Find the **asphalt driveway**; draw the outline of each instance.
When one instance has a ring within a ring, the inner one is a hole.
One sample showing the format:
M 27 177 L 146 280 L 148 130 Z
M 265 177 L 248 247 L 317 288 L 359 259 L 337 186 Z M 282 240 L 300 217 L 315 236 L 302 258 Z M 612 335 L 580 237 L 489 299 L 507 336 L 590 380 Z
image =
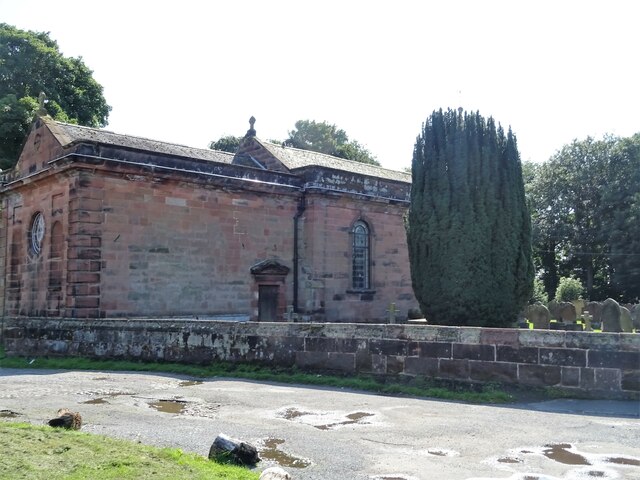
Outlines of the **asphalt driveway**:
M 259 446 L 263 459 L 258 468 L 280 464 L 297 480 L 358 479 L 398 480 L 407 479 L 516 479 L 525 480 L 584 479 L 640 479 L 640 406 L 637 402 L 560 400 L 503 406 L 486 406 L 431 400 L 385 396 L 341 390 L 224 379 L 199 380 L 175 375 L 111 372 L 65 372 L 46 370 L 0 369 L 0 420 L 45 423 L 61 406 L 80 411 L 84 420 L 83 431 L 128 439 L 151 445 L 176 447 L 206 456 L 213 440 L 220 432 Z

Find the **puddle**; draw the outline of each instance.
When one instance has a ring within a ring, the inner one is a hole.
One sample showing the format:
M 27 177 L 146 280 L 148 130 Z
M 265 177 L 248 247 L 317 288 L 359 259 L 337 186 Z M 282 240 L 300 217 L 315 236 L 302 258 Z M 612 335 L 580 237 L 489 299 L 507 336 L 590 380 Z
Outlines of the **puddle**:
M 186 401 L 172 400 L 159 400 L 149 404 L 150 406 L 158 411 L 165 413 L 177 414 L 181 414 L 185 409 L 186 405 Z
M 545 449 L 543 451 L 543 455 L 550 459 L 563 464 L 572 465 L 592 465 L 584 456 L 568 451 L 568 449 L 573 448 L 571 444 L 553 444 L 545 445 Z
M 582 479 L 593 478 L 610 479 L 626 477 L 620 474 L 622 469 L 632 469 L 634 474 L 640 473 L 640 458 L 617 453 L 591 453 L 582 451 L 575 445 L 567 443 L 559 443 L 540 446 L 520 447 L 508 450 L 503 456 L 489 458 L 484 461 L 502 470 L 515 471 L 514 469 L 523 467 L 511 467 L 504 464 L 520 464 L 525 468 L 535 466 L 528 461 L 534 459 L 530 457 L 545 457 L 551 461 L 565 465 L 569 468 L 561 478 L 572 479 Z M 515 474 L 507 480 L 559 480 L 559 478 L 544 475 L 529 474 Z M 619 467 L 614 471 L 614 466 Z M 499 463 L 504 466 L 498 467 Z M 538 460 L 534 460 L 536 465 Z
M 102 398 L 98 398 L 96 399 L 88 400 L 81 403 L 86 404 L 108 404 L 109 402 Z
M 606 458 L 604 462 L 621 465 L 640 466 L 640 460 L 621 457 L 613 457 L 611 458 Z
M 432 455 L 441 456 L 447 456 L 447 453 L 443 451 L 439 450 L 428 450 L 428 453 Z
M 204 383 L 203 381 L 182 381 L 177 385 L 180 387 L 184 387 L 200 385 Z
M 445 457 L 451 457 L 459 455 L 459 453 L 453 450 L 441 449 L 432 448 L 427 450 L 427 453 L 431 455 Z
M 504 458 L 499 458 L 497 461 L 500 463 L 507 463 L 511 464 L 522 463 L 522 460 L 517 458 L 509 457 L 502 457 Z
M 314 415 L 310 412 L 307 412 L 301 411 L 295 408 L 288 408 L 283 412 L 282 417 L 288 420 L 292 420 L 299 417 L 307 415 Z
M 311 462 L 305 459 L 291 455 L 278 449 L 279 445 L 282 445 L 285 441 L 281 439 L 273 438 L 269 438 L 264 441 L 264 448 L 260 450 L 260 457 L 264 460 L 269 460 L 274 462 L 283 467 L 296 468 L 300 469 L 308 467 L 311 463 Z
M 277 416 L 286 419 L 309 425 L 321 430 L 329 430 L 348 425 L 368 425 L 371 423 L 364 419 L 375 416 L 375 414 L 366 412 L 353 412 L 346 415 L 338 412 L 317 412 L 305 411 L 295 407 L 289 407 L 276 413 Z
M 0 410 L 0 418 L 14 418 L 21 415 L 21 414 L 18 413 L 10 410 Z
M 415 477 L 403 475 L 403 474 L 390 474 L 385 475 L 377 475 L 369 478 L 372 480 L 417 480 Z
M 374 414 L 362 412 L 357 412 L 350 414 L 346 415 L 347 420 L 324 425 L 317 425 L 314 427 L 323 430 L 328 430 L 336 427 L 355 424 L 367 424 L 367 422 L 361 422 L 360 420 L 374 415 Z

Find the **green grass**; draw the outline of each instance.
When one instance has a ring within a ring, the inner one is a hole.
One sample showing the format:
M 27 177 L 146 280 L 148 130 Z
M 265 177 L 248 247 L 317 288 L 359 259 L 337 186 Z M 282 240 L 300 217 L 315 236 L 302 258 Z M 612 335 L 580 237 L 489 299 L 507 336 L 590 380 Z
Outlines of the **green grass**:
M 463 383 L 437 381 L 421 378 L 413 379 L 403 382 L 365 375 L 347 376 L 329 375 L 305 372 L 292 368 L 277 368 L 259 365 L 217 361 L 207 366 L 171 363 L 136 362 L 116 360 L 98 360 L 75 357 L 46 358 L 40 357 L 29 359 L 21 357 L 4 357 L 0 351 L 0 367 L 11 368 L 30 368 L 76 370 L 97 370 L 134 371 L 181 374 L 205 379 L 215 377 L 244 379 L 351 389 L 391 395 L 406 395 L 476 403 L 506 403 L 514 400 L 513 396 L 496 385 L 470 385 Z
M 241 467 L 222 465 L 195 454 L 185 453 L 178 449 L 150 447 L 131 442 L 80 432 L 62 430 L 20 423 L 0 422 L 0 479 L 67 480 L 112 479 L 125 480 L 150 479 L 165 480 L 188 479 L 215 480 L 219 479 L 248 480 L 257 480 L 260 474 Z

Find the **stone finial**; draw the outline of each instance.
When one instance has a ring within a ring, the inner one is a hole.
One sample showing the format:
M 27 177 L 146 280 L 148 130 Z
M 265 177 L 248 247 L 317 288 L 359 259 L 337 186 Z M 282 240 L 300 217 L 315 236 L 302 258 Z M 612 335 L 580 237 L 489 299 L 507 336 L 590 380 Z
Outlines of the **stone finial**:
M 256 121 L 255 117 L 251 116 L 250 120 L 249 118 L 250 127 L 245 136 L 248 137 L 255 137 L 256 135 L 256 131 L 254 127 L 255 121 Z
M 47 101 L 46 95 L 44 92 L 40 92 L 38 99 L 38 107 L 37 114 L 40 115 L 47 115 L 48 113 L 45 108 L 45 105 Z

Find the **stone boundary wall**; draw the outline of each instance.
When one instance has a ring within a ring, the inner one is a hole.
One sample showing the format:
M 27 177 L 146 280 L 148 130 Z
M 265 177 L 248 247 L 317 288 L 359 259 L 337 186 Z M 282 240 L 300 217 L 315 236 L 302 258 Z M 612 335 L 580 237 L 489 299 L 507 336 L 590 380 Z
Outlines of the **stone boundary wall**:
M 25 318 L 5 318 L 2 340 L 9 356 L 81 356 L 100 359 L 122 359 L 206 364 L 221 360 L 236 362 L 257 362 L 280 366 L 296 366 L 304 370 L 333 371 L 347 374 L 362 373 L 401 377 L 428 377 L 474 382 L 496 382 L 536 387 L 554 387 L 599 398 L 640 398 L 640 334 L 604 333 L 411 325 L 299 323 L 262 323 L 168 319 L 60 320 Z

